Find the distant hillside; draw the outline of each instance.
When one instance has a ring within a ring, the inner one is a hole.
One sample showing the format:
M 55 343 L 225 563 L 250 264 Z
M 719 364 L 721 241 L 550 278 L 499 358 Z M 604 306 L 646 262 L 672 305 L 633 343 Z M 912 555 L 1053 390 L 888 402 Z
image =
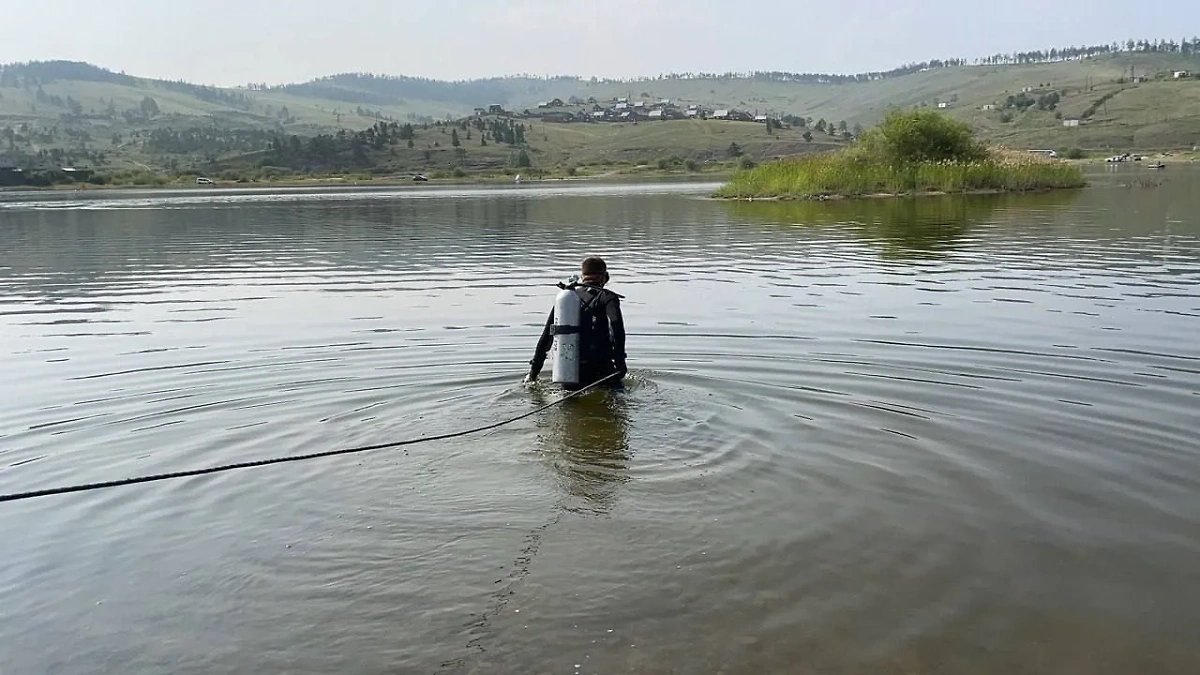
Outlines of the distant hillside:
M 970 61 L 952 58 L 907 65 L 888 71 L 848 75 L 774 72 L 710 74 L 687 73 L 629 80 L 505 77 L 458 82 L 368 74 L 339 74 L 304 83 L 225 88 L 137 77 L 67 60 L 0 65 L 0 159 L 16 164 L 33 162 L 173 172 L 239 164 L 268 150 L 273 140 L 361 131 L 380 123 L 417 125 L 420 132 L 436 120 L 461 119 L 496 104 L 513 115 L 547 112 L 538 105 L 557 99 L 578 115 L 593 105 L 607 107 L 619 97 L 651 104 L 666 99 L 679 108 L 728 109 L 792 121 L 787 143 L 757 142 L 749 127 L 735 135 L 753 157 L 820 149 L 843 140 L 817 134 L 815 141 L 795 142 L 802 132 L 796 120 L 813 130 L 823 121 L 840 131 L 873 124 L 891 107 L 933 106 L 971 123 L 983 138 L 1015 147 L 1082 148 L 1090 150 L 1190 148 L 1200 141 L 1200 38 L 1177 42 L 1146 40 L 990 56 Z M 527 142 L 534 157 L 564 165 L 618 160 L 649 161 L 654 153 L 698 160 L 724 152 L 710 126 L 681 122 L 642 122 L 671 126 L 656 132 L 622 124 L 586 130 L 587 123 L 558 124 L 537 122 L 548 130 Z

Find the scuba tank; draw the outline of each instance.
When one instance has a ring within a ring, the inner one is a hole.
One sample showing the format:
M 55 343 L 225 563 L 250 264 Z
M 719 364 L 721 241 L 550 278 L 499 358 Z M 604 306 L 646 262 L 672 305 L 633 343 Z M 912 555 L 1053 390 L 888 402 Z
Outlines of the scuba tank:
M 580 337 L 582 306 L 582 300 L 574 290 L 578 277 L 572 277 L 566 284 L 559 283 L 560 290 L 555 299 L 553 328 L 554 351 L 552 383 L 570 386 L 580 386 Z

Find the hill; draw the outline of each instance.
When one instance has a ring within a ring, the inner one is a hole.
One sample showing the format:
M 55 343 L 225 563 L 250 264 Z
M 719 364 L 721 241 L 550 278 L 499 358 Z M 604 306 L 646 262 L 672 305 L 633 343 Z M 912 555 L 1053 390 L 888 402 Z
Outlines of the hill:
M 752 159 L 837 148 L 851 129 L 873 126 L 892 107 L 934 107 L 970 123 L 982 139 L 1018 148 L 1081 148 L 1095 152 L 1192 148 L 1200 141 L 1200 41 L 1178 42 L 1146 41 L 986 57 L 969 64 L 960 58 L 911 64 L 887 72 L 852 75 L 775 73 L 679 74 L 631 80 L 511 77 L 458 82 L 364 74 L 339 74 L 305 83 L 224 88 L 135 77 L 82 63 L 63 61 L 0 65 L 0 172 L 6 164 L 49 167 L 83 165 L 125 180 L 137 173 L 184 174 L 271 169 L 271 173 L 339 172 L 487 171 L 517 167 L 524 149 L 532 167 L 563 171 L 593 166 L 593 173 L 623 165 L 710 166 Z M 325 137 L 338 144 L 339 133 L 345 143 L 362 145 L 360 150 L 335 151 L 318 162 L 301 162 L 296 154 L 281 154 L 277 147 L 294 135 L 302 143 Z M 376 148 L 365 132 L 380 125 L 413 128 L 403 143 Z M 498 143 L 486 126 L 501 120 L 530 130 L 520 144 Z M 681 118 L 688 106 L 700 113 L 696 118 L 665 121 L 648 120 L 645 112 L 666 99 Z M 762 123 L 704 120 L 722 109 L 773 119 L 769 133 Z M 612 114 L 618 98 L 647 106 L 625 122 Z M 462 135 L 458 150 L 444 141 L 455 127 Z M 493 105 L 506 110 L 500 115 L 486 113 Z

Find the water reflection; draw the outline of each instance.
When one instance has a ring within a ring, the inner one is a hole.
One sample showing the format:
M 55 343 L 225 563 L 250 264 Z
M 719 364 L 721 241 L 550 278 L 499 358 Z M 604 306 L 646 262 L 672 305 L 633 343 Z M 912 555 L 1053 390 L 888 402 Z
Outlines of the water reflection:
M 539 421 L 538 451 L 549 463 L 567 499 L 564 505 L 565 510 L 596 515 L 607 513 L 615 503 L 619 486 L 629 480 L 628 471 L 631 458 L 628 437 L 628 412 L 625 392 L 601 390 L 568 400 L 546 412 Z M 544 389 L 535 386 L 533 396 L 536 405 L 544 405 L 552 401 Z
M 799 226 L 850 225 L 849 229 L 855 236 L 880 247 L 882 257 L 889 259 L 917 259 L 940 258 L 963 245 L 971 228 L 985 222 L 998 210 L 1004 209 L 1014 197 L 1007 195 L 975 195 L 971 196 L 928 196 L 912 198 L 892 198 L 816 201 L 751 202 L 736 201 L 724 202 L 734 218 Z M 1036 202 L 1050 199 L 1055 205 L 1074 196 L 1043 195 L 1021 196 L 1023 208 L 1037 207 Z

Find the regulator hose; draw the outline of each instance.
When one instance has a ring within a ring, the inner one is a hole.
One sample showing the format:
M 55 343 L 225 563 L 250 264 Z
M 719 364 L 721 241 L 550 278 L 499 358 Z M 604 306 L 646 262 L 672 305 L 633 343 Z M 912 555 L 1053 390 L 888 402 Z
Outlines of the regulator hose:
M 619 374 L 614 372 L 586 386 L 571 392 L 548 404 L 513 418 L 479 427 L 435 436 L 423 437 L 388 443 L 307 454 L 272 458 L 218 466 L 103 482 L 60 487 L 20 493 L 0 494 L 0 502 L 16 501 L 45 496 L 110 488 L 135 484 L 201 475 L 288 462 L 294 462 L 403 446 L 459 437 L 492 429 L 526 418 L 581 395 Z

